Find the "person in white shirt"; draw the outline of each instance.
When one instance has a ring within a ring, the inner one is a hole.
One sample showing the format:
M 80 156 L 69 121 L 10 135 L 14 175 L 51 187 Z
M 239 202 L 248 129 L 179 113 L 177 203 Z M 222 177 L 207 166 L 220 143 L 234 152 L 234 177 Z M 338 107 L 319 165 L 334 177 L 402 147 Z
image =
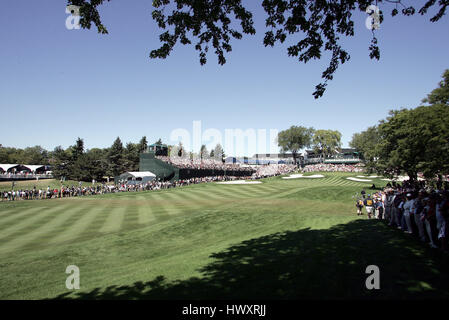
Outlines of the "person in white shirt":
M 406 196 L 406 200 L 407 199 L 403 205 L 404 215 L 405 220 L 407 228 L 406 232 L 410 234 L 412 233 L 412 227 L 411 216 L 413 215 L 414 205 L 414 199 L 412 199 L 412 194 L 408 193 Z

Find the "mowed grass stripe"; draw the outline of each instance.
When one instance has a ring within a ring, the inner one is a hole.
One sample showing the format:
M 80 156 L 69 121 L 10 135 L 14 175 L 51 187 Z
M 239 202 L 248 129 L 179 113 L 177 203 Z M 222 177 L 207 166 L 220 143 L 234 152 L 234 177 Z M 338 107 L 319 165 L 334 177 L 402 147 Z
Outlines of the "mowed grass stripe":
M 222 201 L 227 198 L 226 197 L 217 193 L 211 192 L 197 188 L 198 189 L 193 189 L 189 190 L 189 191 L 197 196 L 203 201 L 212 201 L 210 200 L 218 201 Z
M 13 251 L 19 248 L 26 250 L 28 246 L 33 247 L 40 246 L 46 238 L 48 240 L 51 236 L 60 231 L 65 229 L 65 223 L 74 215 L 80 211 L 76 208 L 67 208 L 66 210 L 59 212 L 50 220 L 45 223 L 39 225 L 39 227 L 35 228 L 19 236 L 17 236 L 8 243 L 7 250 L 8 252 Z M 2 250 L 3 252 L 6 250 Z
M 216 185 L 218 186 L 214 186 L 214 188 L 209 191 L 201 190 L 201 192 L 205 193 L 209 193 L 210 191 L 210 197 L 217 197 L 221 199 L 229 199 L 230 193 L 229 191 L 226 191 L 225 187 L 222 185 Z M 237 196 L 233 198 L 239 198 Z
M 340 180 L 341 181 L 335 182 L 335 185 L 342 186 L 347 186 L 348 184 L 348 182 Z
M 327 185 L 336 186 L 341 185 L 343 181 L 343 180 L 338 177 L 332 176 L 334 177 L 330 178 L 327 182 Z
M 311 188 L 310 186 L 300 186 L 302 187 L 292 188 L 290 189 L 279 193 L 275 193 L 271 195 L 269 195 L 265 197 L 266 199 L 277 198 L 281 198 L 289 195 L 300 191 L 303 190 Z
M 28 215 L 34 215 L 42 210 L 47 209 L 47 207 L 29 207 L 19 212 L 6 217 L 0 219 L 0 232 L 5 229 L 12 225 L 14 225 L 17 221 L 21 222 Z
M 177 193 L 169 192 L 171 191 L 165 191 L 167 192 L 160 193 L 160 195 L 165 202 L 164 207 L 166 207 L 169 214 L 178 215 L 184 213 L 191 210 L 191 208 L 188 208 L 188 202 L 187 205 L 182 200 L 182 196 Z
M 125 217 L 126 207 L 124 206 L 117 206 L 111 208 L 109 213 L 105 220 L 103 225 L 99 230 L 99 232 L 104 233 L 114 232 L 120 230 Z
M 230 184 L 228 185 L 217 185 L 217 192 L 219 192 L 223 194 L 227 197 L 232 196 L 232 198 L 238 198 L 242 199 L 246 198 L 250 195 L 249 194 L 246 188 L 244 188 L 249 186 L 235 184 L 235 185 Z
M 139 217 L 139 204 L 138 197 L 137 195 L 132 203 L 128 202 L 126 203 L 124 220 L 123 221 L 122 225 L 122 229 L 127 230 L 131 229 L 136 228 L 139 226 L 139 221 L 138 223 Z
M 153 191 L 155 192 L 151 194 L 151 197 L 147 197 L 147 200 L 152 207 L 152 212 L 158 221 L 162 221 L 167 220 L 172 216 L 173 212 L 169 211 L 169 209 L 167 206 L 167 200 L 163 198 L 163 193 L 159 191 Z
M 258 190 L 260 190 L 264 192 L 266 194 L 271 194 L 275 192 L 281 192 L 289 189 L 292 187 L 286 186 L 275 186 L 275 187 L 264 184 L 265 185 L 260 185 L 258 186 Z
M 0 240 L 1 246 L 5 246 L 8 242 L 22 236 L 22 235 L 27 234 L 33 230 L 48 223 L 59 215 L 64 215 L 64 213 L 70 206 L 70 204 L 66 204 L 62 206 L 58 206 L 44 210 L 38 214 L 22 221 L 2 231 L 0 236 Z
M 150 223 L 156 220 L 156 216 L 153 212 L 154 207 L 148 199 L 148 197 L 140 196 L 138 196 L 137 199 L 141 205 L 138 206 L 138 223 L 141 225 Z
M 360 183 L 358 182 L 353 181 L 346 179 L 346 177 L 342 178 L 339 178 L 340 182 L 341 180 L 342 185 L 348 186 L 353 185 L 360 185 Z
M 218 192 L 225 195 L 225 197 L 229 198 L 229 199 L 233 198 L 238 199 L 243 199 L 251 197 L 251 195 L 248 190 L 246 190 L 243 188 L 238 188 L 240 187 L 244 187 L 244 185 L 230 185 L 232 186 L 223 185 L 221 189 L 218 190 Z
M 232 197 L 234 197 L 234 194 L 240 194 L 245 196 L 242 198 L 251 198 L 255 197 L 255 190 L 254 186 L 246 185 L 231 185 L 227 187 L 230 189 L 228 189 L 231 194 Z
M 234 190 L 236 193 L 239 192 L 244 193 L 248 199 L 249 198 L 262 197 L 266 195 L 267 194 L 263 191 L 259 190 L 259 185 L 236 185 Z
M 347 184 L 347 182 L 341 179 L 340 178 L 340 177 L 333 176 L 333 177 L 329 179 L 326 185 L 331 186 L 346 186 Z
M 212 205 L 214 206 L 219 205 L 226 204 L 230 202 L 229 196 L 222 193 L 214 192 L 208 192 L 205 190 L 197 189 L 193 189 L 190 191 L 199 197 L 200 197 L 200 202 L 204 205 L 208 206 Z
M 344 181 L 343 182 L 343 185 L 346 186 L 358 186 L 362 187 L 366 185 L 364 184 L 363 183 L 354 181 L 348 180 L 345 178 L 340 180 Z
M 146 202 L 147 202 L 149 207 L 151 207 L 151 212 L 154 217 L 155 217 L 156 221 L 156 222 L 165 221 L 171 218 L 171 214 L 168 213 L 166 208 L 167 200 L 160 196 L 161 193 L 157 192 L 153 192 L 145 196 Z
M 268 195 L 271 195 L 275 193 L 285 191 L 283 190 L 287 190 L 290 188 L 280 188 L 272 187 L 261 185 L 256 185 L 252 186 L 249 186 L 253 189 L 250 189 L 253 195 L 257 197 L 261 197 L 263 198 Z
M 91 205 L 85 209 L 84 214 L 80 215 L 78 220 L 68 227 L 63 234 L 58 235 L 49 241 L 51 243 L 56 243 L 82 238 L 88 234 L 91 235 L 99 230 L 103 225 L 108 213 L 109 213 L 110 209 L 109 207 L 97 206 L 95 207 Z
M 183 203 L 189 208 L 196 210 L 203 208 L 206 205 L 201 201 L 205 201 L 204 197 L 201 195 L 195 193 L 191 190 L 183 190 L 183 191 L 178 193 L 178 194 L 181 198 L 182 202 Z
M 61 241 L 55 241 L 55 239 L 62 238 L 73 225 L 83 217 L 90 208 L 85 205 L 74 209 L 74 213 L 64 222 L 64 224 L 57 228 L 53 229 L 53 231 L 42 236 L 37 239 L 35 244 L 29 244 L 25 249 L 30 249 L 35 247 L 33 246 L 48 246 Z
M 17 207 L 13 207 L 9 209 L 0 209 L 0 220 L 5 217 L 9 217 L 11 213 L 17 212 Z M 0 208 L 4 205 L 1 201 L 0 203 Z M 26 207 L 27 209 L 30 208 L 34 208 L 30 206 L 31 207 Z M 7 203 L 9 202 L 4 202 Z

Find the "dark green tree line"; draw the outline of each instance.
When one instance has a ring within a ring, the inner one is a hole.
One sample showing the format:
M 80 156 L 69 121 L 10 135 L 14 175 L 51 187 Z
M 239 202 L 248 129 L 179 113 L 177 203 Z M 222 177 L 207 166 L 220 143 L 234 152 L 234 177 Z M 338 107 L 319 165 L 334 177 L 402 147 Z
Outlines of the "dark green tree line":
M 392 110 L 386 119 L 380 121 L 378 125 L 369 128 L 365 131 L 354 135 L 351 142 L 352 146 L 356 148 L 363 154 L 369 168 L 374 170 L 383 175 L 392 176 L 402 174 L 407 174 L 411 180 L 416 180 L 418 173 L 423 173 L 426 178 L 433 178 L 438 175 L 449 174 L 449 69 L 443 73 L 443 80 L 439 83 L 439 87 L 434 90 L 422 101 L 431 105 L 419 106 L 413 109 Z
M 118 136 L 110 148 L 93 148 L 88 150 L 84 150 L 84 141 L 78 138 L 75 144 L 64 150 L 61 146 L 56 147 L 50 154 L 48 163 L 52 165 L 53 175 L 57 178 L 62 178 L 81 181 L 89 181 L 93 180 L 100 181 L 105 177 L 114 177 L 126 171 L 139 171 L 139 153 L 146 151 L 149 146 L 145 136 L 137 143 L 128 142 L 125 147 Z

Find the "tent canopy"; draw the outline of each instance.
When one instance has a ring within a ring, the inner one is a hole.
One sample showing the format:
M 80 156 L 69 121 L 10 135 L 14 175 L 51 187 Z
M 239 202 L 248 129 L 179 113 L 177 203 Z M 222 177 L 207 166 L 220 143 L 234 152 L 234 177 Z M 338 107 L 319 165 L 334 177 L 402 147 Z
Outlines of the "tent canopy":
M 18 164 L 0 164 L 0 168 L 4 171 L 6 172 L 10 169 L 18 166 Z
M 152 177 L 156 177 L 156 175 L 151 172 L 147 171 L 143 171 L 145 172 L 128 172 L 124 173 L 127 174 L 131 175 L 136 178 Z
M 23 167 L 27 168 L 31 171 L 34 172 L 38 169 L 45 167 L 44 165 L 23 165 Z
M 151 172 L 147 171 L 142 171 L 144 172 L 126 172 L 115 178 L 117 180 L 127 180 L 129 184 L 133 182 L 131 181 L 140 181 L 144 183 L 154 180 L 157 176 Z

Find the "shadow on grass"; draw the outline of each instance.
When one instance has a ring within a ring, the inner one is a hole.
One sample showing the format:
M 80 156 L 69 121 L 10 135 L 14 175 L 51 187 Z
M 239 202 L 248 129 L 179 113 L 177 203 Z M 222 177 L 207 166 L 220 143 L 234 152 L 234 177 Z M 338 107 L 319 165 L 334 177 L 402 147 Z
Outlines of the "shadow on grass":
M 137 282 L 127 286 L 111 286 L 104 288 L 97 288 L 89 292 L 65 293 L 55 298 L 60 299 L 304 299 L 353 299 L 378 298 L 382 299 L 423 298 L 449 298 L 449 285 L 448 266 L 444 256 L 420 243 L 410 236 L 388 227 L 382 222 L 371 220 L 357 220 L 346 224 L 342 224 L 326 230 L 312 230 L 306 229 L 273 234 L 245 241 L 213 255 L 214 261 L 201 270 L 202 277 L 169 282 L 162 275 L 149 282 Z M 367 265 L 377 265 L 380 269 L 380 290 L 366 290 L 365 281 L 368 276 L 365 272 Z

